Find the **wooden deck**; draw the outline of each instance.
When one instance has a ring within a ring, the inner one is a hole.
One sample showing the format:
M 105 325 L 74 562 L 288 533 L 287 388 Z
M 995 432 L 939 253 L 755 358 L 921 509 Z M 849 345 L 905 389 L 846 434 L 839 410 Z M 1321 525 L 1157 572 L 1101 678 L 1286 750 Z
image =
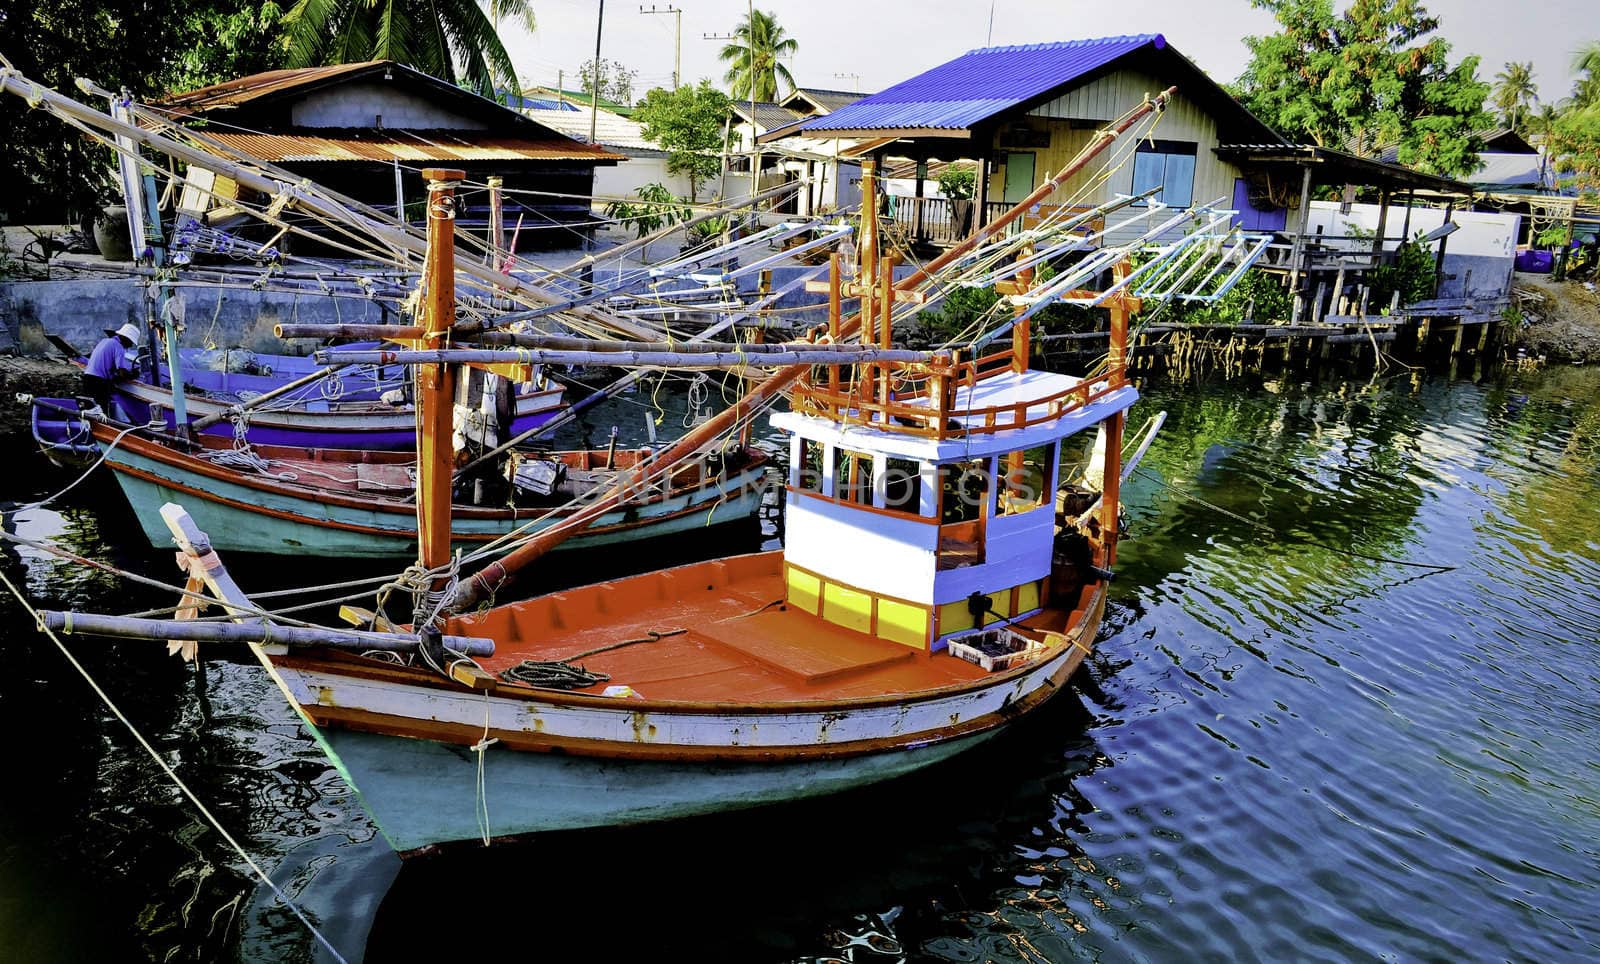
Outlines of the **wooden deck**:
M 855 632 L 785 605 L 780 553 L 772 552 L 709 562 L 569 591 L 497 608 L 484 615 L 453 619 L 446 632 L 494 638 L 498 648 L 494 656 L 480 661 L 486 670 L 496 674 L 524 660 L 569 660 L 612 678 L 607 683 L 578 692 L 598 694 L 607 685 L 629 685 L 644 699 L 712 703 L 809 702 L 910 695 L 983 679 L 991 674 L 943 652 L 930 654 L 893 642 Z M 626 645 L 589 655 L 582 654 L 621 643 Z

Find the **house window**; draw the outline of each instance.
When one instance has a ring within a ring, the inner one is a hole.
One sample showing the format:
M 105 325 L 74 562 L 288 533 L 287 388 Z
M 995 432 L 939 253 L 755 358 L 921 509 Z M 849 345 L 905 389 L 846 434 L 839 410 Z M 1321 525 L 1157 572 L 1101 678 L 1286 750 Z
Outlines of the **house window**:
M 1197 148 L 1196 143 L 1164 140 L 1144 140 L 1137 146 L 1134 162 L 1132 194 L 1141 194 L 1153 188 L 1161 189 L 1154 199 L 1170 206 L 1187 208 L 1192 204 Z

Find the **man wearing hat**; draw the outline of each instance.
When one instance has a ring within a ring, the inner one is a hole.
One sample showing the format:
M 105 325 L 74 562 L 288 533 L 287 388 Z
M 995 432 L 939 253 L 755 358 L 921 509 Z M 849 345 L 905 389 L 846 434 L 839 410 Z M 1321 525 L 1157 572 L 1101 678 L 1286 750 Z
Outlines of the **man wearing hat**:
M 140 329 L 136 325 L 129 323 L 116 330 L 105 329 L 107 337 L 98 343 L 92 352 L 85 370 L 84 392 L 96 401 L 104 413 L 110 414 L 112 389 L 115 382 L 131 378 L 137 371 L 128 353 L 138 347 L 141 341 Z

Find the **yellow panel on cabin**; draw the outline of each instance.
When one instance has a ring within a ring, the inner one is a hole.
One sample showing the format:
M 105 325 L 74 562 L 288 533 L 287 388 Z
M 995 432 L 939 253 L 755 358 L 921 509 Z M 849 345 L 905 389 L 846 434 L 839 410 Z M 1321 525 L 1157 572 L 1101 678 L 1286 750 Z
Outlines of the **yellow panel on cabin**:
M 1011 588 L 988 594 L 993 607 L 989 614 L 985 617 L 987 622 L 991 617 L 1000 618 L 1008 618 L 1015 614 L 1011 609 Z
M 974 626 L 974 622 L 965 600 L 960 600 L 944 604 L 939 608 L 939 633 L 942 635 L 970 629 Z
M 1018 587 L 1018 613 L 1027 612 L 1040 607 L 1040 592 L 1041 582 L 1029 582 Z
M 926 649 L 928 613 L 922 608 L 904 603 L 880 598 L 877 607 L 877 636 L 921 649 Z
M 822 582 L 815 576 L 791 566 L 786 569 L 788 603 L 809 613 L 817 614 Z
M 823 594 L 822 609 L 822 618 L 834 623 L 865 634 L 870 634 L 872 622 L 872 595 L 829 582 Z

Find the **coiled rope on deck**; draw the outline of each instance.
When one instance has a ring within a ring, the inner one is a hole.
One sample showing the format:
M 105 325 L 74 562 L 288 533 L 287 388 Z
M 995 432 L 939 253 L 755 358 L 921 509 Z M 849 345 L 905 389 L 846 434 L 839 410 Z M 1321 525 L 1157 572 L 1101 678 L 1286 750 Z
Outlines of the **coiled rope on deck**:
M 519 682 L 541 688 L 567 690 L 585 688 L 611 681 L 608 674 L 589 671 L 575 662 L 580 659 L 629 646 L 657 641 L 686 633 L 686 627 L 666 630 L 648 630 L 647 635 L 601 646 L 559 659 L 546 661 L 525 660 L 501 672 L 500 678 L 509 682 Z

